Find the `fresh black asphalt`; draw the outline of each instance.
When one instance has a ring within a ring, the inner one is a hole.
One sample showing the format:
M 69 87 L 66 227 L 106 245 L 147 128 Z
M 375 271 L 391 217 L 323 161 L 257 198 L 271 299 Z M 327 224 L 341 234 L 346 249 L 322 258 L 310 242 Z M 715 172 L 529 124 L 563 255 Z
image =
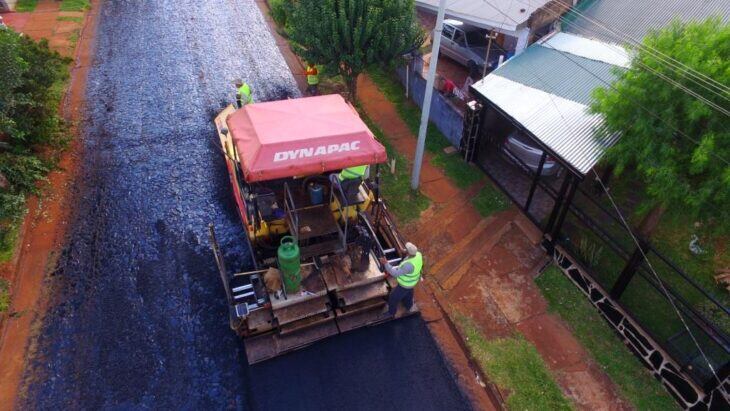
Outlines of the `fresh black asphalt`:
M 47 281 L 51 304 L 32 346 L 19 408 L 24 409 L 364 409 L 454 410 L 467 407 L 422 319 L 411 318 L 334 337 L 296 352 L 253 366 L 247 366 L 243 344 L 228 327 L 224 295 L 208 244 L 207 223 L 214 222 L 229 266 L 243 269 L 251 264 L 229 191 L 228 179 L 211 120 L 223 102 L 232 100 L 234 79 L 241 77 L 250 83 L 258 102 L 300 95 L 254 0 L 103 0 L 87 91 L 87 107 L 84 120 L 84 156 L 81 175 L 74 188 L 74 225 L 56 271 Z

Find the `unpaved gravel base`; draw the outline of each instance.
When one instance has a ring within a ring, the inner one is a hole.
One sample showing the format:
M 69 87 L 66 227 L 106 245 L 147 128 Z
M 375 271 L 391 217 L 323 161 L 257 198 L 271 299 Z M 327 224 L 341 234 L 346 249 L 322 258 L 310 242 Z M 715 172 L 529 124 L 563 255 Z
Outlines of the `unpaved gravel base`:
M 225 299 L 207 242 L 207 223 L 213 221 L 230 267 L 243 268 L 250 263 L 232 202 L 224 163 L 217 148 L 211 119 L 224 101 L 233 99 L 233 79 L 241 77 L 250 83 L 258 102 L 300 95 L 255 3 L 251 0 L 108 0 L 103 5 L 93 68 L 88 77 L 85 160 L 77 193 L 77 217 L 69 244 L 50 283 L 52 300 L 26 374 L 21 408 L 65 409 L 70 408 L 161 409 L 279 408 L 284 404 L 296 408 L 363 408 L 424 404 L 419 408 L 452 408 L 463 403 L 422 323 L 414 319 L 350 334 L 259 366 L 247 367 L 242 344 L 228 328 Z

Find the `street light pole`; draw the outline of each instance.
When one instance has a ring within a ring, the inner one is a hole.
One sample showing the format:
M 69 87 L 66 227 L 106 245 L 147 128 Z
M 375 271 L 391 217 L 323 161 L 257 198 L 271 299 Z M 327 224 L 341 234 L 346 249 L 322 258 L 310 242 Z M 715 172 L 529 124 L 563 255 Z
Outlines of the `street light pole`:
M 440 0 L 435 29 L 429 68 L 420 125 L 411 182 L 411 187 L 414 191 L 419 187 L 420 174 L 424 151 L 426 135 L 429 119 L 432 96 L 441 40 L 441 36 L 446 6 L 446 0 Z

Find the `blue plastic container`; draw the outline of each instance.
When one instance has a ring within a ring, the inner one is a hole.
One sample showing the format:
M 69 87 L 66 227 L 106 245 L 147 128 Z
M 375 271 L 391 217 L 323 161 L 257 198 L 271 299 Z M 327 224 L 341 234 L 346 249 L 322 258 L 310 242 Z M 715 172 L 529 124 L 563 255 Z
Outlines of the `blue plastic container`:
M 323 186 L 319 184 L 311 184 L 308 189 L 309 191 L 310 201 L 312 205 L 319 205 L 323 203 L 324 199 L 323 190 Z

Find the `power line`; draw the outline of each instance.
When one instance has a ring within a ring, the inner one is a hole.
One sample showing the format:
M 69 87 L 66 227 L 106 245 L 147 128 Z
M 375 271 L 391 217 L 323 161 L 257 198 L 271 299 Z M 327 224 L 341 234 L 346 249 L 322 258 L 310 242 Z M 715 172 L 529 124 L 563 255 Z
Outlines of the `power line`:
M 629 99 L 633 104 L 643 110 L 655 119 L 660 121 L 679 135 L 698 145 L 702 144 L 699 141 L 691 137 L 656 114 L 634 99 Z M 542 43 L 541 45 L 546 46 L 559 53 L 583 70 L 595 78 L 615 91 L 618 91 L 615 86 L 594 73 L 576 60 L 570 57 L 567 53 L 552 46 L 547 43 Z M 730 166 L 730 162 L 724 158 L 713 152 L 709 154 L 729 166 Z M 487 0 L 481 0 L 485 3 L 503 15 L 507 16 L 504 12 L 495 6 Z M 517 23 L 515 20 L 508 16 L 513 22 Z
M 631 97 L 629 100 L 636 106 L 640 108 L 653 117 L 653 118 L 662 122 L 671 129 L 680 135 L 697 145 L 701 145 L 701 142 L 692 137 L 691 137 L 656 114 Z M 547 45 L 551 49 L 556 51 L 582 69 L 615 91 L 618 91 L 614 85 L 598 76 L 580 63 L 572 58 L 566 53 L 551 46 Z M 730 166 L 730 162 L 724 158 L 713 152 L 712 151 L 711 155 L 729 166 Z M 542 44 L 546 46 L 546 43 Z
M 726 93 L 730 92 L 730 87 L 716 80 L 711 77 L 692 68 L 678 60 L 666 54 L 655 48 L 646 45 L 627 34 L 612 29 L 605 24 L 582 13 L 578 9 L 574 8 L 568 12 L 580 17 L 612 34 L 611 38 L 616 39 L 623 40 L 636 47 L 647 51 L 654 54 L 660 61 L 675 69 L 678 67 L 697 79 L 696 81 L 701 81 L 710 86 L 716 88 L 720 91 Z M 562 22 L 572 25 L 578 28 L 582 28 L 597 34 L 602 34 L 594 29 L 582 26 L 567 20 L 569 19 L 548 8 L 547 10 L 555 15 L 557 15 Z M 525 4 L 524 2 L 517 0 L 518 2 Z
M 638 248 L 651 271 L 660 286 L 665 297 L 670 303 L 685 329 L 702 356 L 719 385 L 722 384 L 712 364 L 689 327 L 666 287 L 654 268 L 646 253 L 621 212 L 612 196 L 596 171 L 593 168 L 592 170 L 597 180 L 606 194 L 625 228 Z M 559 114 L 567 126 L 571 127 L 570 123 L 565 119 L 554 100 L 551 93 L 547 93 Z M 496 10 L 506 16 L 507 15 L 486 0 L 482 0 L 491 6 Z M 546 84 L 538 77 L 536 78 L 544 85 Z M 588 70 L 590 74 L 594 74 Z M 557 51 L 561 52 L 554 48 Z
M 670 303 L 680 320 L 683 326 L 693 341 L 718 383 L 718 387 L 722 383 L 713 366 L 710 360 L 701 347 L 698 341 L 690 329 L 684 318 L 675 303 L 665 285 L 657 273 L 636 236 L 631 229 L 612 196 L 597 172 L 593 169 L 594 175 L 609 199 L 613 207 L 620 219 L 622 223 L 630 235 L 648 266 L 661 288 L 666 298 Z
M 720 91 L 726 93 L 730 91 L 730 87 L 716 80 L 709 76 L 694 69 L 682 62 L 664 53 L 658 49 L 644 44 L 640 41 L 624 33 L 616 31 L 597 20 L 587 16 L 574 8 L 571 12 L 579 16 L 593 24 L 609 32 L 614 35 L 614 39 L 617 37 L 626 41 L 635 47 L 646 50 L 661 57 L 660 60 L 671 67 L 676 68 L 678 67 L 685 70 L 690 75 L 710 86 L 717 88 Z M 562 21 L 575 26 L 580 27 L 575 23 L 567 21 L 567 18 L 561 17 Z M 585 27 L 584 28 L 595 33 L 600 34 L 596 30 Z M 666 60 L 661 60 L 662 57 Z
M 727 101 L 730 101 L 730 88 L 680 62 L 664 54 L 660 51 L 652 47 L 646 46 L 625 34 L 621 34 L 630 40 L 634 46 L 645 51 L 655 58 L 661 64 L 667 66 L 676 73 L 678 69 L 673 65 L 662 59 L 659 54 L 678 63 L 683 65 L 683 69 L 689 73 L 693 73 L 701 74 L 714 82 L 720 90 L 719 92 L 710 88 L 694 79 L 694 83 L 713 94 Z M 639 60 L 635 60 L 640 66 L 661 79 L 695 98 L 726 116 L 730 116 L 730 111 L 677 81 L 669 77 Z M 545 9 L 564 23 L 576 27 L 583 28 L 597 34 L 602 34 L 595 30 L 581 26 L 569 21 L 559 13 L 549 8 Z M 617 54 L 625 55 L 625 50 L 618 51 L 617 47 L 622 47 L 608 43 L 604 43 L 608 47 L 614 50 Z M 590 18 L 575 10 L 575 14 L 590 20 Z M 531 5 L 520 0 L 518 2 Z M 610 28 L 603 26 L 607 30 L 611 30 Z
M 625 34 L 620 33 L 625 39 L 629 39 L 629 43 L 635 47 L 645 51 L 657 59 L 658 63 L 665 65 L 676 72 L 678 69 L 674 63 L 681 66 L 678 70 L 683 70 L 695 77 L 702 75 L 711 81 L 710 86 L 714 86 L 720 90 L 719 92 L 708 87 L 705 82 L 693 81 L 699 86 L 719 97 L 730 102 L 730 88 L 717 81 L 665 54 L 655 48 L 645 45 L 639 41 Z M 678 88 L 699 99 L 704 103 L 720 111 L 727 116 L 729 111 L 702 96 L 678 82 L 661 73 L 657 70 L 642 62 L 638 61 L 640 65 L 657 76 Z M 613 33 L 617 33 L 608 27 L 595 22 L 591 18 L 586 16 L 575 10 L 574 13 L 599 26 Z M 564 17 L 552 10 L 547 10 L 560 19 L 564 23 L 580 28 L 581 26 L 575 23 L 569 21 Z M 606 43 L 608 47 L 613 48 L 620 47 L 612 44 Z M 594 33 L 600 34 L 598 31 L 584 27 L 586 29 Z M 662 57 L 672 61 L 663 60 Z

